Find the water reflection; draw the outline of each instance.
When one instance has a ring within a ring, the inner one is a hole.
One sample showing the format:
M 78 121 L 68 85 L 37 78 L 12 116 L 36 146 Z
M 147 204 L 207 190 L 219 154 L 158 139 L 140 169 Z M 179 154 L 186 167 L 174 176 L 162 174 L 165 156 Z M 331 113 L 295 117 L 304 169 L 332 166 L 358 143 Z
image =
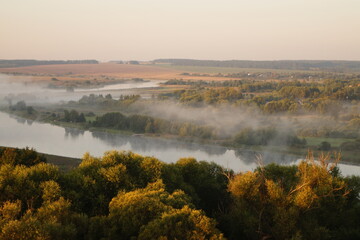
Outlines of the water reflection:
M 296 162 L 299 159 L 305 157 L 303 156 L 299 156 L 287 154 L 278 153 L 266 151 L 255 151 L 243 149 L 239 149 L 235 150 L 235 155 L 243 161 L 250 164 L 251 163 L 255 162 L 259 164 L 263 164 L 265 165 L 270 163 L 287 164 Z
M 80 129 L 68 128 L 64 128 L 65 132 L 65 139 L 70 137 L 73 141 L 74 140 L 78 139 L 80 135 L 84 135 L 85 131 Z
M 16 118 L 16 121 L 21 124 L 25 124 L 26 123 L 26 119 L 20 118 Z
M 214 156 L 220 156 L 224 154 L 227 150 L 226 148 L 218 146 L 206 145 L 201 145 L 196 143 L 180 142 L 175 140 L 154 138 L 139 136 L 130 136 L 100 132 L 92 132 L 92 137 L 99 139 L 114 148 L 128 145 L 133 151 L 138 152 L 163 151 L 170 149 L 174 149 L 180 151 L 185 149 L 188 151 L 200 151 L 204 152 L 209 155 Z
M 183 142 L 138 136 L 130 136 L 100 132 L 92 132 L 69 128 L 64 128 L 48 124 L 41 123 L 34 121 L 29 121 L 16 117 L 12 117 L 5 113 L 0 113 L 0 146 L 18 147 L 22 148 L 27 146 L 35 148 L 39 152 L 47 153 L 57 155 L 80 158 L 85 152 L 89 152 L 95 156 L 102 156 L 104 152 L 111 150 L 122 150 L 133 151 L 139 154 L 147 156 L 153 156 L 162 161 L 169 163 L 178 161 L 178 159 L 186 157 L 193 157 L 198 160 L 202 160 L 214 162 L 224 167 L 233 169 L 236 172 L 254 170 L 258 165 L 260 155 L 264 165 L 273 162 L 281 164 L 292 164 L 304 156 L 297 156 L 268 152 L 257 152 L 244 149 L 233 150 L 223 147 Z M 360 166 L 340 164 L 341 172 L 346 175 L 353 174 L 359 175 L 360 171 Z
M 26 121 L 27 125 L 31 126 L 32 125 L 34 121 L 29 119 L 27 120 Z
M 22 124 L 26 124 L 30 126 L 33 124 L 34 120 L 21 118 L 13 115 L 9 115 L 10 118 L 14 119 L 17 123 Z

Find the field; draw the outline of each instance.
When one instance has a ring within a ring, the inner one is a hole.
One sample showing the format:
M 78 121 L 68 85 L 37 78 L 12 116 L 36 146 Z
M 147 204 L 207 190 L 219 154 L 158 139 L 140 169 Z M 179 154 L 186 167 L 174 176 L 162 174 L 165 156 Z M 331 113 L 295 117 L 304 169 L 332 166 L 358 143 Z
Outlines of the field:
M 10 68 L 0 68 L 0 73 L 9 73 L 17 75 L 22 75 L 31 76 L 31 81 L 48 81 L 55 77 L 60 80 L 66 81 L 77 80 L 83 81 L 90 80 L 97 80 L 113 78 L 120 79 L 143 78 L 143 79 L 156 80 L 182 79 L 187 80 L 228 80 L 227 78 L 215 77 L 193 76 L 185 76 L 180 74 L 184 72 L 180 69 L 172 68 L 160 65 L 133 65 L 127 64 L 105 63 L 98 64 L 75 64 L 53 65 L 44 65 Z M 204 69 L 204 74 L 210 71 L 209 69 Z M 212 72 L 218 73 L 216 67 Z M 193 72 L 200 72 L 194 70 Z

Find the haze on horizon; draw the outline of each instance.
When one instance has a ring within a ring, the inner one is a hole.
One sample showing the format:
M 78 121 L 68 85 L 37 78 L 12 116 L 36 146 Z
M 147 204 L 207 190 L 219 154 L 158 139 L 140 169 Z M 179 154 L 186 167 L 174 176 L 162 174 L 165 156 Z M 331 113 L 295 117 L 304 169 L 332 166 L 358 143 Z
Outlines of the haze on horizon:
M 264 60 L 300 59 L 345 60 L 360 60 L 360 1 L 356 0 L 235 0 L 152 0 L 108 0 L 104 1 L 96 0 L 58 1 L 36 0 L 29 1 L 19 0 L 1 0 L 0 17 L 0 59 L 95 59 L 103 61 L 112 60 L 150 60 L 158 58 L 183 58 L 224 60 L 229 59 Z

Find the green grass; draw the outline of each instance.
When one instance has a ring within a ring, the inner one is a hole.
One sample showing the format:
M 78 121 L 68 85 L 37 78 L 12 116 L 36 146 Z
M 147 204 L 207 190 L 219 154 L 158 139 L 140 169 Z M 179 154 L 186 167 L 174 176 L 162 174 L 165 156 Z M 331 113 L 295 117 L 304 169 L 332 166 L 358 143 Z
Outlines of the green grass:
M 96 120 L 97 116 L 96 115 L 94 116 L 86 116 L 85 118 L 87 122 L 90 121 L 92 122 Z
M 340 147 L 341 144 L 345 142 L 354 141 L 354 139 L 340 138 L 333 138 L 315 137 L 305 137 L 308 146 L 318 146 L 322 143 L 320 142 L 325 142 L 325 141 L 330 143 L 332 147 Z

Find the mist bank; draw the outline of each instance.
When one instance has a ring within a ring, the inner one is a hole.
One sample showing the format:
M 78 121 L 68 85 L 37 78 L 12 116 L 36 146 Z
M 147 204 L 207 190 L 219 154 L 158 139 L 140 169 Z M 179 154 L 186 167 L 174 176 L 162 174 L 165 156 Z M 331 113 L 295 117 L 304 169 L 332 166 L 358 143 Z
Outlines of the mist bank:
M 39 120 L 63 125 L 68 124 L 85 129 L 96 128 L 102 128 L 107 131 L 129 131 L 133 133 L 144 134 L 166 137 L 169 135 L 191 141 L 209 142 L 233 147 L 252 146 L 271 146 L 296 147 L 306 151 L 306 147 L 311 147 L 317 150 L 334 150 L 345 149 L 356 152 L 358 142 L 354 140 L 359 137 L 359 87 L 356 80 L 343 80 L 302 82 L 298 81 L 288 82 L 245 82 L 236 82 L 239 87 L 198 87 L 169 92 L 162 93 L 165 89 L 156 89 L 158 96 L 152 91 L 143 91 L 150 97 L 145 99 L 138 95 L 120 95 L 119 91 L 113 90 L 118 96 L 113 97 L 108 90 L 104 96 L 100 91 L 95 94 L 85 95 L 78 100 L 64 101 L 60 104 L 49 105 L 32 109 L 32 102 L 8 102 L 10 111 L 14 114 Z M 321 141 L 317 142 L 312 141 L 308 146 L 304 137 L 322 137 Z M 74 97 L 77 89 L 67 95 Z M 345 138 L 335 143 L 334 138 Z M 54 100 L 54 93 L 50 99 Z M 35 96 L 40 97 L 41 93 Z
M 350 163 L 359 162 L 356 152 L 358 148 L 356 147 L 360 142 L 353 139 L 321 138 L 319 140 L 313 139 L 308 143 L 305 138 L 297 136 L 296 131 L 299 127 L 296 119 L 281 117 L 272 118 L 268 116 L 264 116 L 263 121 L 257 123 L 248 119 L 252 124 L 241 124 L 237 126 L 228 126 L 229 128 L 219 126 L 215 127 L 193 122 L 195 121 L 181 121 L 174 116 L 168 117 L 175 120 L 166 120 L 159 114 L 155 117 L 151 117 L 147 115 L 140 115 L 137 108 L 137 114 L 129 114 L 125 115 L 118 112 L 112 112 L 100 113 L 95 111 L 96 115 L 83 105 L 79 108 L 80 112 L 74 110 L 74 103 L 60 109 L 48 108 L 43 109 L 28 107 L 23 104 L 17 104 L 11 108 L 22 108 L 23 110 L 12 110 L 11 113 L 24 117 L 62 126 L 83 129 L 78 131 L 73 130 L 71 131 L 66 130 L 66 136 L 78 137 L 79 133 L 83 134 L 84 130 L 108 132 L 131 135 L 135 133 L 157 139 L 162 138 L 164 142 L 162 145 L 166 146 L 165 142 L 175 139 L 185 142 L 193 142 L 211 144 L 213 149 L 216 146 L 226 146 L 232 149 L 246 149 L 250 151 L 261 152 L 269 152 L 271 156 L 278 153 L 283 155 L 292 154 L 299 156 L 305 155 L 309 148 L 318 153 L 322 151 L 342 151 L 343 155 L 343 160 Z M 124 101 L 124 105 L 136 100 L 136 95 L 134 99 L 112 100 L 113 103 Z M 109 101 L 109 99 L 102 97 L 95 100 L 90 97 L 93 106 L 99 103 L 97 100 Z M 321 123 L 325 119 L 319 119 L 316 126 L 321 129 Z M 125 107 L 121 105 L 111 105 L 116 108 Z M 303 122 L 299 129 L 303 128 L 307 123 Z M 234 129 L 225 134 L 225 129 L 230 129 Z M 229 112 L 229 117 L 234 113 Z M 109 105 L 102 105 L 103 108 Z M 311 123 L 311 118 L 307 120 Z M 275 156 L 271 159 L 276 160 Z M 122 141 L 117 140 L 119 144 Z
M 100 156 L 105 152 L 113 149 L 131 151 L 148 156 L 153 156 L 164 162 L 173 163 L 184 157 L 193 157 L 199 160 L 204 160 L 215 163 L 238 172 L 252 171 L 261 164 L 265 164 L 275 163 L 283 165 L 290 165 L 298 163 L 299 159 L 304 159 L 308 152 L 295 154 L 283 152 L 274 152 L 274 148 L 254 149 L 247 147 L 234 149 L 230 148 L 207 144 L 202 144 L 175 140 L 134 135 L 128 135 L 97 131 L 90 131 L 66 127 L 61 127 L 29 120 L 17 117 L 11 116 L 5 113 L 0 113 L 0 119 L 2 123 L 0 126 L 0 146 L 15 147 L 23 148 L 28 146 L 34 148 L 40 152 L 55 155 L 76 158 L 81 158 L 85 152 L 90 152 L 96 156 Z M 356 175 L 360 174 L 359 167 L 353 164 L 347 164 L 345 160 L 339 164 L 341 172 L 345 175 Z
M 109 93 L 107 96 L 91 94 L 87 96 L 83 96 L 80 100 L 65 103 L 32 108 L 32 105 L 19 102 L 10 107 L 11 113 L 24 117 L 59 125 L 106 131 L 114 131 L 143 134 L 151 136 L 180 139 L 186 141 L 204 142 L 236 148 L 241 147 L 264 147 L 271 151 L 305 153 L 309 147 L 314 151 L 323 150 L 328 151 L 332 150 L 336 151 L 345 150 L 350 151 L 345 160 L 353 162 L 357 160 L 354 154 L 356 150 L 358 129 L 355 120 L 351 120 L 348 124 L 329 115 L 311 114 L 304 115 L 290 114 L 266 114 L 255 106 L 239 106 L 228 103 L 213 105 L 204 105 L 200 107 L 193 107 L 169 100 L 141 99 L 139 95 L 122 96 L 118 99 L 114 99 Z M 306 137 L 324 137 L 317 142 L 313 140 L 307 145 Z

